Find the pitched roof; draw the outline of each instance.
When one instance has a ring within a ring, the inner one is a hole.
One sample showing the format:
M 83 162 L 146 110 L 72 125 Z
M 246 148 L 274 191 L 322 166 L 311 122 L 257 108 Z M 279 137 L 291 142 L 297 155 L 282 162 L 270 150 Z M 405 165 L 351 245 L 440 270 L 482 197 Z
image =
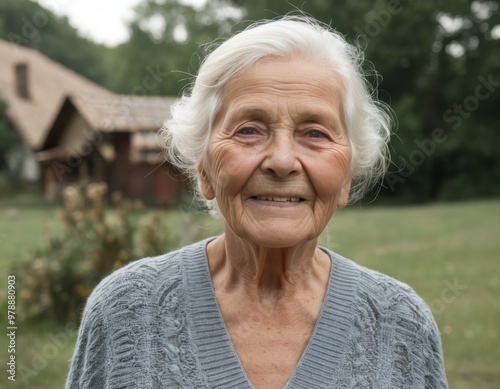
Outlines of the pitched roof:
M 113 93 L 55 62 L 35 50 L 13 44 L 0 39 L 0 98 L 8 104 L 7 114 L 28 146 L 33 149 L 38 149 L 42 144 L 56 114 L 61 105 L 66 95 L 76 95 L 83 96 L 88 99 L 98 99 L 109 98 Z M 15 65 L 22 64 L 27 65 L 28 79 L 29 99 L 24 99 L 18 96 L 16 85 Z
M 161 127 L 169 112 L 171 106 L 177 99 L 172 97 L 119 95 L 113 94 L 113 95 L 98 99 L 87 96 L 75 96 L 70 99 L 72 103 L 83 117 L 94 129 L 106 132 L 123 131 L 127 132 L 146 131 L 156 131 Z
M 120 131 L 154 131 L 159 129 L 169 112 L 170 105 L 177 99 L 170 97 L 130 96 L 115 94 L 55 62 L 35 50 L 13 44 L 0 39 L 0 98 L 8 103 L 7 114 L 28 146 L 34 150 L 41 150 L 68 98 L 92 128 L 105 132 Z M 16 64 L 26 64 L 28 69 L 28 79 L 29 99 L 24 99 L 17 95 L 15 68 Z
M 91 129 L 106 133 L 113 132 L 133 132 L 137 134 L 147 132 L 155 132 L 160 129 L 169 111 L 170 105 L 177 99 L 170 97 L 113 95 L 101 98 L 89 98 L 85 96 L 75 96 L 65 98 L 56 115 L 53 119 L 52 124 L 41 145 L 40 149 L 45 151 L 56 146 L 72 115 L 77 111 L 87 123 Z

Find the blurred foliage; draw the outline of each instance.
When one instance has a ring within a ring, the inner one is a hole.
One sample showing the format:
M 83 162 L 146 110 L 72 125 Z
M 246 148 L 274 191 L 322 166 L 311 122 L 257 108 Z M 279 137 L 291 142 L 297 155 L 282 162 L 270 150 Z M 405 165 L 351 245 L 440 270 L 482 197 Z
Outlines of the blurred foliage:
M 136 9 L 136 18 L 130 24 L 131 40 L 117 48 L 117 63 L 114 81 L 115 88 L 129 93 L 146 76 L 148 67 L 159 65 L 168 74 L 157 85 L 142 93 L 178 95 L 189 83 L 203 56 L 204 44 L 244 28 L 255 20 L 276 18 L 281 15 L 303 13 L 313 16 L 345 35 L 350 42 L 364 49 L 366 60 L 365 68 L 369 82 L 379 87 L 379 98 L 391 105 L 399 122 L 390 146 L 393 162 L 379 195 L 382 201 L 420 202 L 500 195 L 500 154 L 495 148 L 500 142 L 500 132 L 495 129 L 500 103 L 500 44 L 500 9 L 496 1 L 437 0 L 379 0 L 371 2 L 284 0 L 226 0 L 210 1 L 196 7 L 174 0 L 144 0 Z M 435 129 L 442 129 L 445 133 L 437 142 L 433 137 Z M 485 98 L 476 96 L 479 87 Z
M 7 117 L 6 113 L 7 107 L 5 103 L 0 100 L 0 171 L 7 167 L 7 156 L 8 152 L 14 148 L 19 145 L 19 140 L 14 130 Z
M 21 159 L 19 156 L 23 150 L 21 142 L 15 130 L 7 116 L 7 105 L 0 99 L 0 197 L 7 196 L 28 190 L 30 187 L 29 183 L 20 179 Z
M 136 259 L 156 255 L 173 250 L 183 244 L 186 239 L 193 241 L 197 239 L 198 230 L 189 214 L 183 216 L 183 225 L 176 225 L 175 232 L 167 228 L 165 213 L 158 211 L 145 215 L 142 202 L 123 199 L 119 194 L 113 194 L 114 208 L 106 207 L 107 187 L 105 183 L 92 183 L 85 187 L 68 186 L 64 192 L 63 232 L 50 235 L 47 243 L 22 261 L 16 263 L 11 273 L 16 275 L 19 281 L 18 310 L 19 319 L 48 319 L 64 323 L 78 318 L 84 303 L 97 283 L 111 272 Z
M 145 0 L 136 7 L 135 19 L 130 22 L 129 27 L 131 36 L 129 41 L 117 47 L 113 63 L 110 64 L 114 70 L 112 82 L 113 88 L 121 93 L 132 94 L 136 91 L 141 94 L 154 95 L 169 95 L 178 96 L 183 89 L 189 84 L 199 65 L 202 54 L 199 49 L 203 45 L 211 42 L 216 38 L 228 31 L 241 15 L 241 11 L 231 6 L 225 0 L 216 0 L 208 1 L 198 9 L 176 0 L 157 1 L 153 0 Z M 151 69 L 155 69 L 157 75 L 155 84 L 151 85 L 144 83 L 144 77 L 151 73 Z
M 393 163 L 380 195 L 389 199 L 408 202 L 419 202 L 435 200 L 449 200 L 500 195 L 500 154 L 497 149 L 500 139 L 495 123 L 499 120 L 500 94 L 500 8 L 497 1 L 443 0 L 382 0 L 361 2 L 320 0 L 314 1 L 286 0 L 233 0 L 233 4 L 245 8 L 245 17 L 248 21 L 274 17 L 299 10 L 328 24 L 345 35 L 348 40 L 364 49 L 368 65 L 373 64 L 381 77 L 372 79 L 372 84 L 379 84 L 379 98 L 391 105 L 400 123 L 390 144 Z M 444 129 L 446 142 L 435 142 L 432 137 L 434 129 Z M 421 150 L 417 143 L 427 143 L 428 150 Z M 486 98 L 477 96 L 478 86 Z M 495 82 L 480 87 L 489 78 Z
M 419 202 L 500 196 L 500 154 L 497 150 L 500 134 L 495 125 L 499 118 L 500 94 L 500 8 L 498 1 L 476 0 L 377 0 L 373 1 L 321 0 L 213 0 L 194 6 L 180 0 L 144 0 L 135 8 L 135 18 L 129 22 L 130 40 L 111 49 L 91 43 L 80 37 L 68 24 L 66 18 L 59 18 L 28 0 L 8 1 L 0 0 L 0 38 L 13 32 L 24 39 L 18 43 L 34 47 L 80 73 L 120 93 L 140 95 L 179 95 L 190 83 L 204 55 L 206 44 L 243 28 L 255 20 L 272 18 L 291 13 L 305 13 L 327 23 L 365 51 L 367 76 L 371 83 L 378 86 L 380 100 L 390 103 L 399 122 L 390 146 L 393 162 L 379 195 L 382 201 L 399 202 Z M 37 33 L 31 33 L 26 21 L 41 21 L 38 12 L 46 12 L 47 24 L 36 27 Z M 437 128 L 445 133 L 438 143 L 433 137 Z

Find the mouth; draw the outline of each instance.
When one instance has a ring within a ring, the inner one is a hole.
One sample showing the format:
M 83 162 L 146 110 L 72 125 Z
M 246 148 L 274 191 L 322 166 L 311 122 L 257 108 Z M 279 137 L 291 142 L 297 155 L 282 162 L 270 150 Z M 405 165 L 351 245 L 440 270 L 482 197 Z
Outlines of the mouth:
M 262 201 L 281 202 L 279 203 L 286 202 L 301 202 L 305 201 L 305 199 L 300 197 L 289 197 L 269 196 L 253 196 L 250 198 L 257 200 Z

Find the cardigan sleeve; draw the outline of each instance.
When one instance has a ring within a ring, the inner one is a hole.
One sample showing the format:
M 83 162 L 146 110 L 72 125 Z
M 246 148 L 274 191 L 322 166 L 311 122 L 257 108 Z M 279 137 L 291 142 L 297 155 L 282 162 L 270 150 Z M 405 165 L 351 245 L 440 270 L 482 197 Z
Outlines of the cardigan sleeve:
M 87 300 L 66 384 L 66 389 L 123 388 L 142 388 L 147 386 L 153 375 L 154 366 L 151 361 L 151 337 L 152 307 L 157 305 L 153 300 L 156 295 L 155 288 L 158 270 L 153 259 L 147 258 L 132 263 L 114 272 L 100 282 Z
M 424 355 L 427 374 L 425 377 L 425 389 L 444 389 L 448 388 L 447 380 L 444 365 L 444 361 L 440 335 L 436 324 L 433 318 L 431 317 L 432 322 L 431 322 L 424 350 Z
M 413 371 L 412 384 L 410 387 L 416 387 L 424 389 L 448 389 L 447 381 L 444 366 L 444 361 L 440 335 L 436 322 L 428 306 L 416 293 L 413 297 L 413 304 L 407 303 L 406 308 L 413 307 L 406 311 L 406 320 L 400 318 L 398 322 L 402 323 L 407 322 L 403 326 L 405 334 L 406 345 L 411 351 L 410 371 Z M 412 335 L 412 327 L 415 331 Z M 414 369 L 411 368 L 412 364 Z
M 109 348 L 107 342 L 106 329 L 102 312 L 102 300 L 98 289 L 92 293 L 87 302 L 82 319 L 79 332 L 66 383 L 65 389 L 105 388 L 108 380 L 109 371 L 108 367 L 110 362 Z
M 390 288 L 393 292 L 388 301 L 386 313 L 390 319 L 386 321 L 383 333 L 387 333 L 391 347 L 391 364 L 392 376 L 387 386 L 392 388 L 425 389 L 447 389 L 448 387 L 444 366 L 444 361 L 440 335 L 436 322 L 428 306 L 421 297 L 416 294 L 414 290 L 404 284 L 391 282 Z

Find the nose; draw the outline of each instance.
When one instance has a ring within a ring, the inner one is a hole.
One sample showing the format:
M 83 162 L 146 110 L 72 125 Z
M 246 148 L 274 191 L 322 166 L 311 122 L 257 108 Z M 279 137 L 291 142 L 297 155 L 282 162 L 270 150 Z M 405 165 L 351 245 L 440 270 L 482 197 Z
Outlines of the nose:
M 293 133 L 281 133 L 272 137 L 266 150 L 266 155 L 261 165 L 262 170 L 267 173 L 272 173 L 281 178 L 286 177 L 291 174 L 299 172 L 302 167 L 298 157 L 297 150 Z

